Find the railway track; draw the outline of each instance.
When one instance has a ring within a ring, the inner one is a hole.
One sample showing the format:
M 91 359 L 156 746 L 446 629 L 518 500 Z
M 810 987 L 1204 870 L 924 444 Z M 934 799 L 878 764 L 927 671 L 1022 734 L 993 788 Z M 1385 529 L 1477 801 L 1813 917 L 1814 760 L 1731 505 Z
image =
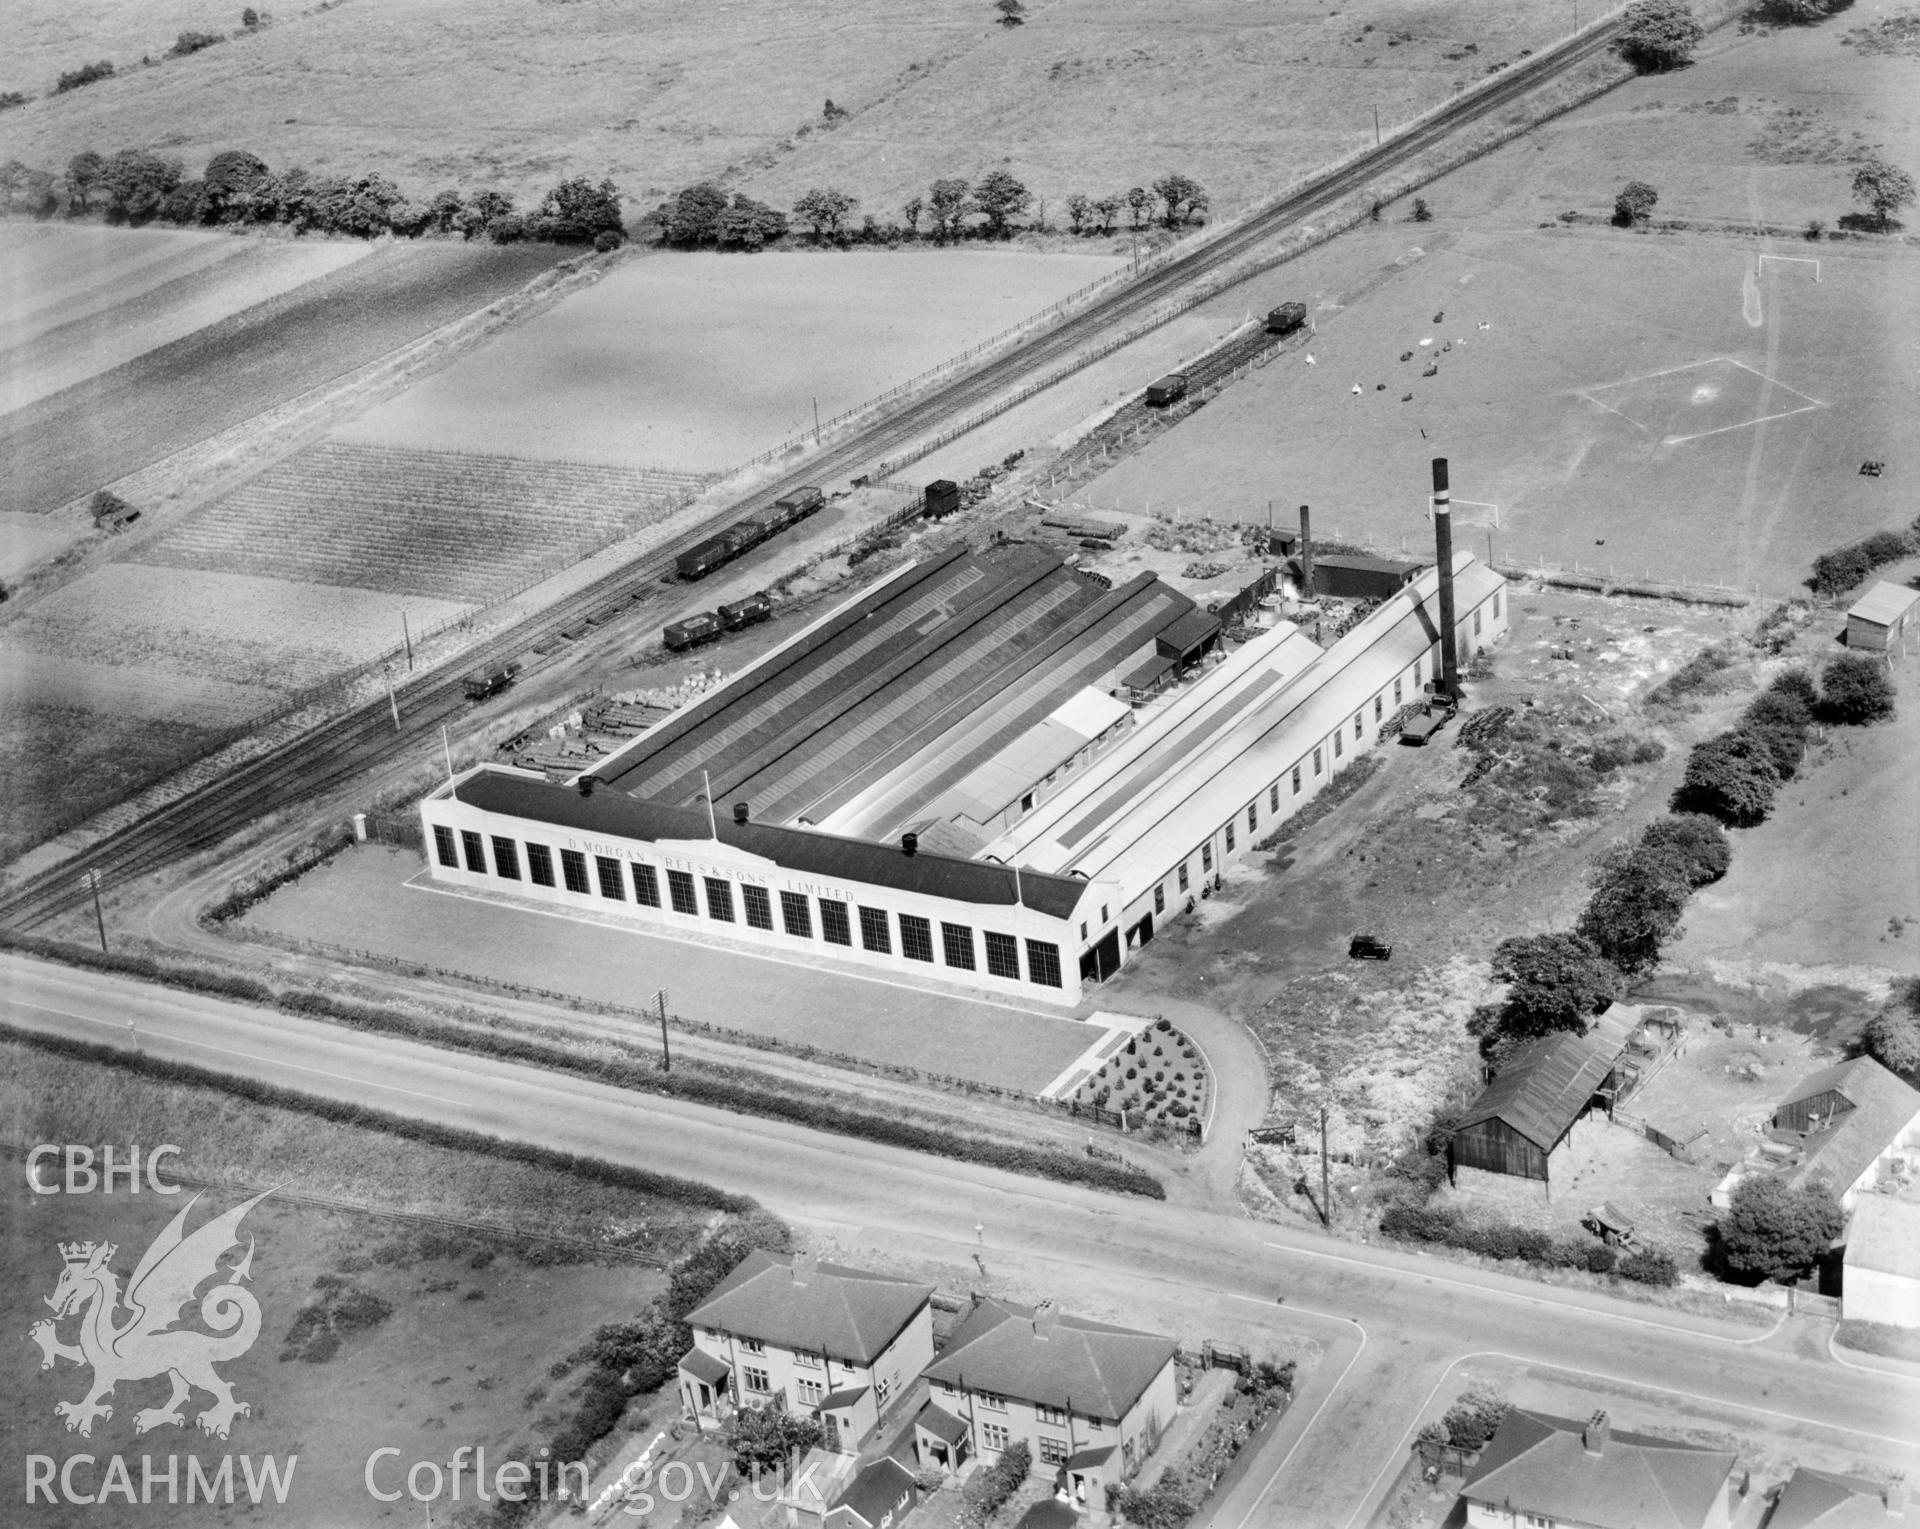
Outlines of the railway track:
M 461 677 L 466 671 L 510 659 L 524 659 L 529 675 L 556 661 L 531 652 L 586 622 L 598 624 L 656 593 L 678 554 L 712 533 L 709 525 L 690 531 L 468 652 L 457 672 L 426 675 L 398 689 L 402 725 L 396 730 L 384 696 L 342 715 L 192 791 L 0 895 L 0 923 L 30 929 L 79 907 L 90 897 L 81 877 L 93 871 L 109 885 L 124 883 L 217 843 L 253 817 L 329 791 L 405 751 L 423 749 L 442 725 L 467 711 Z M 803 484 L 828 483 L 860 470 L 969 408 L 990 401 L 1034 370 L 1069 359 L 1076 349 L 1109 327 L 1139 319 L 1187 285 L 1227 266 L 1291 224 L 1331 205 L 1517 100 L 1544 82 L 1607 51 L 1618 32 L 1618 23 L 1503 71 L 1493 87 L 1448 105 L 1385 144 L 1302 184 L 1278 202 L 1145 274 L 1033 339 L 872 422 L 856 434 L 817 453 L 792 473 L 731 505 L 713 525 L 753 513 Z

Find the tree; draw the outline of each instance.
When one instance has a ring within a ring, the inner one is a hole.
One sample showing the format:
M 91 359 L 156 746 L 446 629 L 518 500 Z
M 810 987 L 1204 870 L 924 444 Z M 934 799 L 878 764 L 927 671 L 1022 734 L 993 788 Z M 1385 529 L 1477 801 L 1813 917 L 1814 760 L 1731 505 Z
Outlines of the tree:
M 115 72 L 114 64 L 107 60 L 102 60 L 95 63 L 83 65 L 74 70 L 61 73 L 58 77 L 54 93 L 64 93 L 113 76 Z
M 1797 666 L 1780 672 L 1768 685 L 1766 693 L 1792 696 L 1801 702 L 1810 717 L 1817 711 L 1819 698 L 1817 682 L 1811 672 L 1805 668 Z
M 973 207 L 988 219 L 988 231 L 995 237 L 1005 237 L 1009 220 L 1025 211 L 1031 201 L 1031 196 L 1026 186 L 1007 171 L 996 169 L 983 176 L 973 189 Z
M 1153 202 L 1153 195 L 1144 188 L 1136 186 L 1124 193 L 1124 199 L 1132 214 L 1132 227 L 1137 230 L 1143 227 Z
M 1831 661 L 1822 672 L 1820 711 L 1824 718 L 1843 724 L 1866 724 L 1890 717 L 1894 711 L 1894 689 L 1890 672 L 1885 663 L 1863 654 L 1848 654 Z
M 314 185 L 302 214 L 306 225 L 324 232 L 367 238 L 389 231 L 394 212 L 405 200 L 396 183 L 379 174 L 365 174 L 350 178 L 334 178 Z
M 1094 208 L 1094 202 L 1082 192 L 1073 192 L 1066 199 L 1066 206 L 1071 232 L 1077 235 L 1082 233 Z
M 176 42 L 169 51 L 169 56 L 185 57 L 224 41 L 224 37 L 219 34 L 195 31 L 183 31 L 178 34 Z
M 1646 223 L 1658 199 L 1657 189 L 1643 181 L 1629 181 L 1616 196 L 1613 221 L 1618 226 L 1626 227 Z
M 811 225 L 815 239 L 840 238 L 845 220 L 859 205 L 857 199 L 836 187 L 811 189 L 794 203 L 793 214 Z
M 107 162 L 98 152 L 87 150 L 73 156 L 69 161 L 66 176 L 71 208 L 79 213 L 88 210 L 91 191 L 103 183 Z
M 1742 1179 L 1734 1189 L 1729 1207 L 1718 1223 L 1720 1256 L 1727 1272 L 1739 1278 L 1784 1280 L 1800 1276 L 1826 1253 L 1845 1225 L 1845 1216 L 1827 1186 L 1818 1183 L 1795 1189 L 1777 1174 L 1761 1173 Z
M 1693 746 L 1681 785 L 1674 795 L 1674 810 L 1704 813 L 1734 827 L 1751 827 L 1766 819 L 1780 779 L 1769 748 L 1750 734 L 1737 731 L 1717 735 Z
M 1196 201 L 1204 200 L 1205 194 L 1203 188 L 1191 178 L 1179 173 L 1170 173 L 1155 181 L 1152 189 L 1163 205 L 1163 223 L 1169 229 L 1177 228 L 1186 218 Z
M 207 221 L 237 222 L 252 218 L 255 200 L 272 178 L 269 168 L 258 156 L 243 150 L 228 150 L 214 155 L 208 162 L 202 176 L 203 196 L 202 200 L 203 214 Z
M 720 215 L 716 225 L 716 241 L 721 248 L 755 251 L 784 236 L 789 230 L 787 215 L 769 205 L 737 193 L 726 211 Z
M 260 16 L 256 9 L 250 6 L 243 9 L 241 16 L 241 26 L 248 30 L 257 29 L 260 24 Z
M 768 1407 L 742 1407 L 729 1418 L 722 1441 L 732 1453 L 734 1467 L 744 1476 L 790 1469 L 798 1458 L 822 1443 L 823 1431 L 818 1419 Z
M 1803 757 L 1807 730 L 1811 722 L 1810 711 L 1799 697 L 1790 693 L 1769 691 L 1757 698 L 1743 714 L 1739 727 L 1765 744 L 1782 781 L 1793 778 Z
M 211 220 L 205 217 L 205 187 L 202 181 L 196 179 L 182 181 L 166 194 L 157 216 L 167 221 L 183 226 Z
M 972 210 L 971 187 L 967 181 L 957 178 L 942 178 L 932 183 L 927 200 L 927 209 L 936 236 L 942 243 L 958 235 L 960 221 Z
M 1868 205 L 1878 229 L 1884 231 L 1892 227 L 1893 215 L 1916 200 L 1916 186 L 1913 177 L 1905 170 L 1874 156 L 1858 166 L 1851 184 L 1853 198 Z
M 1412 213 L 1412 220 L 1418 223 L 1431 222 L 1433 214 L 1426 200 L 1421 197 L 1416 197 L 1413 202 Z
M 537 216 L 539 236 L 558 242 L 590 243 L 603 232 L 625 233 L 617 187 L 609 178 L 594 185 L 584 177 L 576 177 L 559 183 L 546 193 Z
M 902 212 L 909 234 L 917 237 L 919 220 L 925 209 L 925 201 L 916 195 L 903 205 Z
M 1636 0 L 1625 12 L 1624 28 L 1615 46 L 1619 56 L 1642 72 L 1664 72 L 1689 64 L 1704 33 L 1686 0 Z
M 457 190 L 447 188 L 437 193 L 427 205 L 425 228 L 438 234 L 447 235 L 464 230 L 464 221 L 468 209 L 465 201 Z
M 995 0 L 995 9 L 999 12 L 998 21 L 1004 27 L 1016 27 L 1024 24 L 1025 7 L 1021 0 Z
M 1675 932 L 1692 887 L 1685 863 L 1678 855 L 1639 845 L 1617 845 L 1602 857 L 1596 869 L 1593 892 L 1575 927 L 1617 970 L 1630 976 L 1645 973 L 1658 964 L 1661 947 Z
M 1724 829 L 1712 818 L 1698 813 L 1673 813 L 1652 823 L 1642 833 L 1641 844 L 1650 851 L 1671 855 L 1684 867 L 1691 886 L 1696 888 L 1720 879 L 1730 867 L 1731 847 Z
M 113 527 L 133 517 L 132 507 L 124 500 L 104 487 L 97 490 L 90 503 L 90 511 L 95 526 Z
M 1850 0 L 1765 0 L 1758 10 L 1760 18 L 1779 25 L 1810 25 L 1824 19 L 1850 2 Z
M 1605 960 L 1596 946 L 1582 934 L 1560 932 L 1507 938 L 1494 949 L 1492 965 L 1493 978 L 1510 985 L 1499 1011 L 1499 1030 L 1506 1035 L 1526 1040 L 1561 1030 L 1583 1031 L 1589 1019 L 1618 997 L 1621 990 L 1619 973 Z
M 1858 1039 L 1858 1052 L 1874 1059 L 1889 1070 L 1910 1080 L 1920 1075 L 1920 1019 L 1904 1004 L 1897 1001 L 1890 1004 L 1866 1023 Z
M 1100 218 L 1102 234 L 1110 234 L 1113 230 L 1124 201 L 1122 196 L 1115 194 L 1101 197 L 1094 202 L 1094 211 Z
M 662 220 L 665 242 L 690 249 L 717 241 L 720 220 L 728 208 L 727 194 L 712 182 L 699 182 L 681 191 L 672 202 L 664 206 Z
M 110 217 L 128 221 L 146 220 L 159 212 L 167 197 L 179 184 L 184 173 L 180 160 L 165 159 L 140 149 L 125 149 L 116 153 L 107 163 L 102 181 L 108 196 L 108 213 Z
M 511 195 L 489 187 L 474 194 L 458 217 L 457 224 L 464 237 L 469 240 L 489 233 L 495 222 L 513 215 L 514 203 Z

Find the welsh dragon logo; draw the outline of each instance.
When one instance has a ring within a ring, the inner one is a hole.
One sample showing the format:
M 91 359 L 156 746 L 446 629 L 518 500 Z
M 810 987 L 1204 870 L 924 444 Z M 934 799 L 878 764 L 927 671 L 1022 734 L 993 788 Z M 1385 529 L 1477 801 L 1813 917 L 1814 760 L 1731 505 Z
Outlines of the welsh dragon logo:
M 54 1293 L 45 1299 L 55 1316 L 35 1322 L 27 1334 L 42 1350 L 41 1370 L 53 1369 L 57 1358 L 92 1367 L 93 1383 L 85 1399 L 55 1405 L 68 1429 L 90 1437 L 95 1420 L 111 1418 L 113 1409 L 104 1401 L 120 1382 L 169 1377 L 173 1391 L 163 1406 L 143 1408 L 133 1415 L 137 1434 L 165 1425 L 185 1426 L 183 1406 L 197 1389 L 215 1398 L 195 1419 L 204 1432 L 225 1439 L 236 1416 L 251 1412 L 213 1366 L 247 1353 L 259 1334 L 262 1317 L 255 1297 L 239 1283 L 250 1278 L 253 1243 L 237 1264 L 222 1268 L 219 1257 L 238 1243 L 237 1224 L 270 1190 L 214 1218 L 189 1235 L 182 1230 L 198 1195 L 189 1200 L 141 1257 L 122 1296 L 118 1277 L 110 1267 L 117 1246 L 89 1241 L 59 1245 L 64 1267 Z M 178 1327 L 181 1310 L 210 1277 L 226 1277 L 199 1299 L 199 1315 L 211 1332 Z M 60 1341 L 58 1323 L 78 1316 L 77 1345 Z

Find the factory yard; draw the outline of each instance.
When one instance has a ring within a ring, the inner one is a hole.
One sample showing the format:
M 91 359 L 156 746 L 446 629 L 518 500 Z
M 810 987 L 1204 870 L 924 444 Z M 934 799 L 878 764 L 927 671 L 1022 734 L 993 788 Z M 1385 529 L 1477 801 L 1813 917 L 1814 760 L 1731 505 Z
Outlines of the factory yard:
M 623 262 L 604 280 L 335 432 L 339 441 L 705 472 L 722 471 L 812 430 L 815 418 L 830 419 L 1000 333 L 1124 265 L 1114 257 L 932 250 L 914 255 L 856 252 L 834 256 L 663 254 Z

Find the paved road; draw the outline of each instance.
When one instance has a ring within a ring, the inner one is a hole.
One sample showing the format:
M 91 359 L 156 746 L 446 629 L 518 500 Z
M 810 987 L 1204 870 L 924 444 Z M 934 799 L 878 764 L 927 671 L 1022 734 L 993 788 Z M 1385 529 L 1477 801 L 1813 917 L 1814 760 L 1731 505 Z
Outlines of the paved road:
M 974 1224 L 987 1227 L 983 1256 L 991 1271 L 1059 1291 L 1063 1300 L 1170 1326 L 1187 1339 L 1254 1331 L 1273 1345 L 1310 1339 L 1324 1355 L 1293 1412 L 1240 1484 L 1209 1515 L 1217 1529 L 1284 1523 L 1342 1529 L 1364 1511 L 1445 1369 L 1466 1354 L 1500 1353 L 1758 1412 L 1802 1434 L 1852 1430 L 1859 1455 L 1920 1468 L 1920 1379 L 1860 1374 L 1749 1329 L 1435 1262 L 1391 1249 L 1345 1245 L 1199 1208 L 1121 1199 L 613 1089 L 587 1082 L 5 956 L 0 958 L 0 1022 L 125 1046 L 132 1019 L 142 1050 L 382 1108 L 725 1184 L 851 1250 L 865 1246 L 962 1265 L 976 1252 Z

